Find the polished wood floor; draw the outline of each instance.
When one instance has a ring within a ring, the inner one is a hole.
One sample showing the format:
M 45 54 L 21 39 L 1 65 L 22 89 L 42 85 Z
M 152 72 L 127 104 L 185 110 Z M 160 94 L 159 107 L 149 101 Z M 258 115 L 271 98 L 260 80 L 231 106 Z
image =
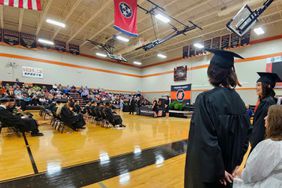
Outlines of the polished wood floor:
M 77 132 L 58 133 L 49 124 L 50 120 L 44 120 L 38 116 L 38 112 L 34 112 L 35 117 L 38 121 L 40 125 L 40 129 L 45 135 L 42 137 L 32 137 L 27 134 L 27 139 L 37 167 L 39 172 L 51 172 L 59 169 L 97 160 L 106 155 L 110 157 L 133 152 L 136 148 L 145 149 L 186 139 L 188 135 L 189 123 L 189 119 L 173 118 L 160 118 L 156 119 L 149 117 L 125 114 L 121 113 L 125 124 L 127 127 L 121 130 L 115 129 L 110 129 L 102 128 L 90 122 L 87 123 L 87 129 Z M 31 175 L 34 173 L 32 167 L 24 141 L 23 137 L 18 137 L 15 135 L 8 135 L 5 129 L 3 130 L 0 137 L 0 181 Z M 184 168 L 180 163 L 179 169 Z
M 87 186 L 84 188 L 143 188 L 183 188 L 184 184 L 184 171 L 185 161 L 186 155 L 182 155 L 178 156 L 171 159 L 166 160 L 161 164 L 155 164 L 129 173 L 125 173 L 117 177 L 112 178 L 92 185 Z
M 102 128 L 89 121 L 86 129 L 79 132 L 68 132 L 61 134 L 54 130 L 50 125 L 50 120 L 43 120 L 38 114 L 38 112 L 32 112 L 40 125 L 40 129 L 45 135 L 42 137 L 32 137 L 27 134 L 27 140 L 33 156 L 35 164 L 40 174 L 51 174 L 70 167 L 80 165 L 99 160 L 105 156 L 109 158 L 116 156 L 120 156 L 149 148 L 154 148 L 162 145 L 184 140 L 188 138 L 189 124 L 190 119 L 172 118 L 154 118 L 121 113 L 124 123 L 128 126 L 124 129 L 112 129 Z M 166 160 L 160 160 L 154 164 L 137 169 L 130 172 L 124 172 L 112 178 L 103 180 L 92 185 L 86 184 L 90 188 L 117 188 L 121 187 L 136 188 L 179 188 L 183 187 L 184 179 L 185 153 L 174 157 L 170 157 Z M 34 176 L 34 170 L 24 140 L 23 136 L 19 137 L 14 134 L 9 134 L 7 129 L 2 131 L 0 138 L 0 183 L 4 181 L 8 181 L 12 179 L 18 179 L 24 176 Z M 243 162 L 241 169 L 245 166 Z

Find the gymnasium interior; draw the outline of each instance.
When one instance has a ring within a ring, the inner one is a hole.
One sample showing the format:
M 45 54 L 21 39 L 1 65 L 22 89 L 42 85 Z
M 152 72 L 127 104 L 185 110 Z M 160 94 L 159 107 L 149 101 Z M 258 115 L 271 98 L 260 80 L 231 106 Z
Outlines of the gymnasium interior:
M 189 134 L 191 118 L 195 110 L 195 101 L 200 94 L 213 88 L 207 75 L 207 70 L 213 54 L 204 50 L 208 48 L 232 51 L 245 58 L 235 60 L 236 73 L 242 86 L 235 89 L 249 109 L 254 109 L 258 99 L 256 92 L 257 72 L 273 72 L 282 78 L 282 0 L 276 0 L 4 0 L 0 1 L 0 92 L 1 98 L 12 97 L 15 105 L 13 113 L 25 117 L 31 118 L 39 129 L 35 134 L 6 125 L 1 119 L 0 150 L 0 188 L 44 187 L 131 188 L 184 188 L 186 153 L 189 142 Z M 52 111 L 49 106 L 67 104 L 69 100 L 74 104 L 75 116 L 79 116 L 84 125 L 76 128 L 70 126 L 58 116 L 58 111 Z M 109 113 L 118 119 L 111 120 L 91 113 L 91 105 L 99 105 L 109 109 Z M 275 89 L 276 96 L 281 102 L 282 92 L 282 83 L 277 83 Z M 240 167 L 243 171 L 248 156 L 247 152 Z

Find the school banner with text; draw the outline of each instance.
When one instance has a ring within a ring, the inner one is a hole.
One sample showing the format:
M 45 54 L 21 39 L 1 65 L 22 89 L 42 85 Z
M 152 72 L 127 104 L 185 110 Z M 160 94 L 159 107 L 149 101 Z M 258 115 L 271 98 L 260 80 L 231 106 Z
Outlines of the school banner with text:
M 188 84 L 184 85 L 172 85 L 171 88 L 171 100 L 173 101 L 177 100 L 178 102 L 188 104 L 186 103 L 190 104 L 191 100 L 191 84 Z

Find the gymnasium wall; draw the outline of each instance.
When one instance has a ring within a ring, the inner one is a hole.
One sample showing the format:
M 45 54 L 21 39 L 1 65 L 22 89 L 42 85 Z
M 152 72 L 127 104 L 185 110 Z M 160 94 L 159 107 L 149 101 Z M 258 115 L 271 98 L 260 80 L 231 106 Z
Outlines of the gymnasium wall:
M 142 71 L 138 68 L 116 64 L 111 62 L 101 61 L 96 59 L 64 53 L 53 52 L 48 50 L 28 49 L 6 46 L 0 46 L 0 80 L 13 81 L 17 78 L 22 82 L 35 83 L 59 84 L 68 85 L 74 85 L 78 86 L 82 85 L 94 88 L 102 88 L 110 90 L 127 91 L 136 91 L 140 90 L 141 80 L 140 75 Z M 43 69 L 44 79 L 34 78 L 27 78 L 22 76 L 22 66 L 29 66 Z M 14 67 L 9 66 L 8 63 L 15 63 Z
M 209 56 L 204 56 L 187 59 L 183 59 L 176 62 L 172 62 L 161 64 L 157 66 L 153 66 L 142 69 L 142 76 L 144 77 L 141 83 L 143 93 L 150 99 L 157 98 L 161 96 L 169 93 L 171 85 L 179 85 L 188 83 L 192 83 L 192 102 L 194 102 L 198 94 L 205 90 L 212 88 L 208 82 L 207 73 L 207 66 L 212 55 L 207 55 Z M 249 104 L 255 104 L 257 100 L 255 89 L 256 81 L 259 78 L 256 72 L 265 71 L 266 69 L 266 65 L 270 60 L 267 58 L 278 56 L 282 56 L 282 39 L 266 42 L 254 44 L 246 47 L 239 48 L 234 51 L 246 58 L 246 59 L 235 64 L 237 74 L 239 79 L 243 86 L 242 88 L 238 88 L 238 91 L 244 101 Z M 173 69 L 178 66 L 183 66 L 181 65 L 186 65 L 194 70 L 188 70 L 188 76 L 187 81 L 183 82 L 173 82 Z M 282 90 L 277 90 L 278 94 L 282 95 Z

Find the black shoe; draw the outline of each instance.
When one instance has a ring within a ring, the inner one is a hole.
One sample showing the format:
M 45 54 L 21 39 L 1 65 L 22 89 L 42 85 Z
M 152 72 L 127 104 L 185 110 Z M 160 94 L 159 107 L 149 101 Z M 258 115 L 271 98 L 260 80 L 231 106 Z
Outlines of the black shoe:
M 44 136 L 44 134 L 39 132 L 37 133 L 31 133 L 31 136 L 35 137 L 40 136 Z
M 81 127 L 78 129 L 86 129 L 86 127 Z

